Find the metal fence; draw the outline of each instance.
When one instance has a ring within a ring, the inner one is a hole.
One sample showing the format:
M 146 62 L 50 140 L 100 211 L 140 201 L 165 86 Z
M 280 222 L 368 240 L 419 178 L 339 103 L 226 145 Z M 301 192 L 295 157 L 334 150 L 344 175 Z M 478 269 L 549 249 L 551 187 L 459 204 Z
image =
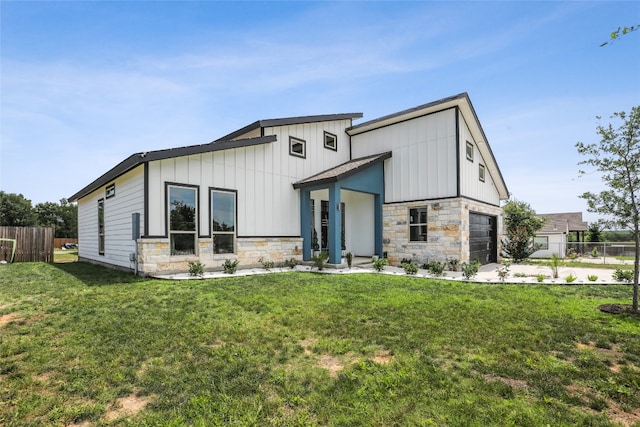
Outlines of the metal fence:
M 632 264 L 635 253 L 635 242 L 567 242 L 563 243 L 553 242 L 549 242 L 546 248 L 541 248 L 530 257 L 535 258 L 551 258 L 553 253 L 562 258 L 580 259 L 581 261 L 599 263 Z

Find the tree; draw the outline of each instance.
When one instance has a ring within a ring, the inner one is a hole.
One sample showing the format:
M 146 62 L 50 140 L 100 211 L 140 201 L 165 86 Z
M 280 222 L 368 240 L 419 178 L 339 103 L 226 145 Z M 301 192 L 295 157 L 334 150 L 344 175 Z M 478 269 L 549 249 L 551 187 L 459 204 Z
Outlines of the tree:
M 537 232 L 541 229 L 544 224 L 544 220 L 536 216 L 535 212 L 528 203 L 522 201 L 512 200 L 507 203 L 503 208 L 504 214 L 504 220 L 505 238 L 502 242 L 502 251 L 505 256 L 512 258 L 513 262 L 517 263 L 529 257 L 536 249 L 533 240 Z
M 55 237 L 68 238 L 75 238 L 77 235 L 77 206 L 70 203 L 64 197 L 59 204 L 51 202 L 46 202 L 37 204 L 34 209 L 38 221 L 38 225 L 45 227 L 53 227 L 55 230 Z
M 622 36 L 640 29 L 640 25 L 634 25 L 636 26 L 624 27 L 618 27 L 618 29 L 610 33 L 610 40 L 601 43 L 600 47 L 602 47 L 612 43 L 616 40 L 620 38 Z
M 31 200 L 25 198 L 22 194 L 6 193 L 4 191 L 0 191 L 0 225 L 5 226 L 37 226 L 37 219 L 32 207 Z
M 576 143 L 577 151 L 588 158 L 578 163 L 594 166 L 602 175 L 602 180 L 608 189 L 597 193 L 587 192 L 580 196 L 588 202 L 588 211 L 612 216 L 614 224 L 623 229 L 631 228 L 635 244 L 634 278 L 632 310 L 638 312 L 638 278 L 640 255 L 640 105 L 632 108 L 631 113 L 619 112 L 615 113 L 610 118 L 621 122 L 615 128 L 610 122 L 607 126 L 597 125 L 597 133 L 601 139 L 599 143 L 586 144 L 581 142 Z M 580 174 L 586 174 L 581 169 Z

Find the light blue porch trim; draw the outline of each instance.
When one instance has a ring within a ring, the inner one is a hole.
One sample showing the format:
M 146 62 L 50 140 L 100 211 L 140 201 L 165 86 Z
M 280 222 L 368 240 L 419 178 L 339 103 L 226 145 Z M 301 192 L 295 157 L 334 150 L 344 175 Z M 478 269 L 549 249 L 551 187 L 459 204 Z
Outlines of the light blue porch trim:
M 311 242 L 311 192 L 319 190 L 329 190 L 329 213 L 328 246 L 330 255 L 329 264 L 341 264 L 341 239 L 342 217 L 339 209 L 341 201 L 341 190 L 348 190 L 370 194 L 374 196 L 374 246 L 375 254 L 381 257 L 383 253 L 382 235 L 383 231 L 382 211 L 384 200 L 384 162 L 377 162 L 361 170 L 342 179 L 317 185 L 300 188 L 300 201 L 301 235 L 303 239 L 303 259 L 307 261 L 312 259 Z

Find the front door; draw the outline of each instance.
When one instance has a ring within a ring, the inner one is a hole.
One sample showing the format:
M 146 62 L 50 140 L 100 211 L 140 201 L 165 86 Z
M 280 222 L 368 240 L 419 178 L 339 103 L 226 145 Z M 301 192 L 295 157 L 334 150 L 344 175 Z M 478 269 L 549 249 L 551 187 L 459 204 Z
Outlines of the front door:
M 492 216 L 474 213 L 469 213 L 469 245 L 470 261 L 477 259 L 482 265 L 497 262 L 497 234 L 496 217 Z

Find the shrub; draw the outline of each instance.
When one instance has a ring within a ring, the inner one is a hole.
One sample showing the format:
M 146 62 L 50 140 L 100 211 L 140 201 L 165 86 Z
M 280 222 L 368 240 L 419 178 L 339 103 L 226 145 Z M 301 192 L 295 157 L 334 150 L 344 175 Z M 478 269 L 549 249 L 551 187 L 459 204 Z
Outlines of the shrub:
M 412 262 L 413 261 L 409 258 L 402 258 L 400 265 L 401 263 L 401 265 L 406 264 L 408 264 Z
M 189 275 L 192 276 L 203 276 L 204 272 L 204 265 L 199 261 L 195 261 L 197 262 L 190 261 L 189 264 Z
M 273 268 L 275 267 L 275 262 L 270 260 L 266 260 L 262 257 L 260 257 L 259 261 L 262 265 L 264 269 L 265 269 L 268 271 Z
M 565 280 L 567 283 L 571 283 L 573 282 L 578 278 L 572 274 L 569 274 L 566 278 L 565 276 Z
M 463 276 L 466 280 L 468 280 L 476 276 L 478 272 L 480 265 L 479 260 L 475 260 L 470 263 L 463 262 L 461 265 L 461 269 Z
M 618 267 L 613 274 L 614 281 L 615 280 L 621 282 L 626 282 L 630 283 L 633 279 L 633 270 L 624 270 Z
M 538 282 L 543 282 L 546 277 L 544 274 L 541 273 L 537 275 L 536 278 Z
M 346 255 L 347 262 L 348 266 L 348 268 L 350 268 L 352 267 L 353 255 L 351 252 L 348 252 Z
M 436 260 L 435 261 L 431 261 L 427 264 L 427 268 L 432 275 L 437 276 L 441 276 L 444 274 L 444 270 L 446 265 L 444 262 L 440 262 Z
M 385 258 L 373 258 L 372 261 L 372 265 L 375 270 L 379 272 L 381 272 L 388 263 L 387 259 Z
M 504 282 L 507 277 L 508 277 L 510 269 L 510 263 L 505 261 L 501 267 L 496 268 L 496 271 L 500 280 Z
M 297 264 L 297 260 L 295 258 L 292 258 L 285 260 L 284 263 L 285 266 L 291 268 L 291 269 L 295 268 Z
M 223 265 L 223 267 L 224 273 L 229 274 L 233 274 L 236 272 L 238 264 L 239 264 L 239 260 L 234 260 L 226 259 Z
M 556 253 L 552 253 L 551 263 L 551 267 L 553 274 L 553 278 L 557 278 L 559 277 L 558 270 L 559 265 L 561 260 Z
M 317 267 L 319 271 L 323 269 L 324 267 L 325 262 L 327 261 L 329 257 L 329 253 L 325 251 L 322 251 L 317 255 L 312 258 L 313 263 L 315 267 Z
M 515 274 L 514 272 L 514 277 L 522 278 L 527 277 L 527 274 L 522 272 L 516 272 Z
M 597 247 L 594 247 L 592 251 L 591 250 L 591 255 L 593 258 L 597 258 L 599 255 L 599 253 Z
M 459 267 L 459 261 L 460 260 L 451 258 L 447 260 L 447 264 L 450 271 L 452 271 L 457 272 Z
M 418 264 L 413 262 L 408 262 L 410 263 L 403 263 L 401 264 L 406 274 L 410 275 L 414 275 L 417 273 L 418 269 Z
M 596 275 L 588 275 L 588 280 L 594 282 L 598 280 L 598 276 Z

